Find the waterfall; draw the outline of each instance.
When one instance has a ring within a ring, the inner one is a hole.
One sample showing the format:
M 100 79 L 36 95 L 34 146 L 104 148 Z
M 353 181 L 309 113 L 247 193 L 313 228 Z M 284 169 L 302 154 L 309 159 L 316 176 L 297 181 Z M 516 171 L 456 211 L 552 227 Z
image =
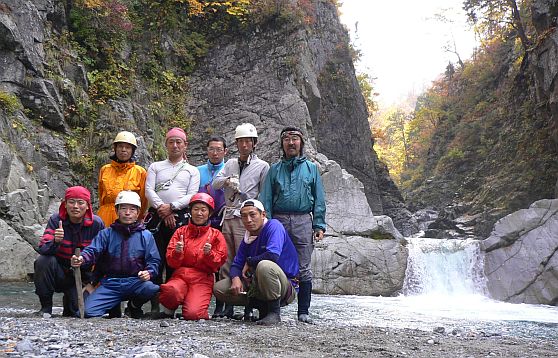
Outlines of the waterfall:
M 403 291 L 406 296 L 425 295 L 450 296 L 485 295 L 487 291 L 483 269 L 483 257 L 480 251 L 478 241 L 470 239 L 465 240 L 453 239 L 435 239 L 420 237 L 414 237 L 409 239 L 409 255 Z

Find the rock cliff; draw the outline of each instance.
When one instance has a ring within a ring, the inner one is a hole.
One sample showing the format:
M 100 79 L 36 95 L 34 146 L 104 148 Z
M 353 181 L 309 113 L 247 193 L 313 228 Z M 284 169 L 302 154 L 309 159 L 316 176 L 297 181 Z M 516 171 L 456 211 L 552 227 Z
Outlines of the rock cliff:
M 331 198 L 344 198 L 348 189 L 360 208 L 344 208 L 332 200 L 328 200 L 328 212 L 335 217 L 365 215 L 374 223 L 373 215 L 389 214 L 404 233 L 413 232 L 416 228 L 386 170 L 379 165 L 374 152 L 363 99 L 356 81 L 348 44 L 348 35 L 339 22 L 336 7 L 329 1 L 315 1 L 316 21 L 312 24 L 271 22 L 248 33 L 228 36 L 214 45 L 188 81 L 186 115 L 191 117 L 189 160 L 197 165 L 204 161 L 205 143 L 210 134 L 222 134 L 232 145 L 234 127 L 243 122 L 253 122 L 261 133 L 258 148 L 259 157 L 271 162 L 279 158 L 278 131 L 287 124 L 300 126 L 307 134 L 306 153 L 320 163 L 329 182 L 343 183 L 343 189 L 330 189 Z M 160 145 L 166 125 L 153 110 L 141 78 L 132 83 L 131 95 L 94 103 L 89 95 L 88 65 L 83 64 L 68 35 L 68 2 L 49 0 L 3 0 L 0 4 L 0 156 L 0 218 L 11 229 L 3 230 L 1 241 L 8 244 L 0 247 L 5 258 L 11 250 L 25 254 L 27 262 L 48 217 L 57 207 L 65 189 L 72 185 L 85 185 L 96 195 L 96 175 L 101 164 L 107 161 L 113 136 L 119 130 L 130 130 L 139 137 L 139 164 L 144 166 L 161 157 Z M 373 230 L 371 223 L 363 230 L 356 228 L 332 229 L 331 234 L 339 237 L 364 235 L 371 238 Z M 388 217 L 380 219 L 388 227 L 375 226 L 383 237 L 400 237 Z M 32 269 L 27 265 L 2 278 L 21 279 Z M 403 256 L 406 252 L 397 239 L 391 248 Z M 131 61 L 130 43 L 119 56 Z M 394 291 L 401 285 L 396 278 L 392 280 Z M 337 161 L 341 167 L 332 164 L 323 154 Z M 403 266 L 396 269 L 400 277 Z M 328 174 L 328 168 L 339 168 Z M 341 171 L 342 167 L 356 177 Z M 404 265 L 404 255 L 399 264 Z
M 556 276 L 558 265 L 558 199 L 537 201 L 527 209 L 523 209 L 506 216 L 497 222 L 491 235 L 481 243 L 481 248 L 485 253 L 485 273 L 487 277 L 487 286 L 492 298 L 517 303 L 524 303 L 556 305 L 558 301 L 558 283 Z

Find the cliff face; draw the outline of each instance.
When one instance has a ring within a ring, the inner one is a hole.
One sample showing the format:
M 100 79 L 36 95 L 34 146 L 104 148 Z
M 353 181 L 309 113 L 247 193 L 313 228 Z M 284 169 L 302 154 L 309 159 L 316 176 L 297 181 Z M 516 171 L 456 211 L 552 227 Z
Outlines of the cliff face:
M 477 55 L 476 60 L 465 64 L 465 68 L 452 79 L 445 79 L 449 94 L 448 106 L 452 111 L 440 119 L 424 160 L 424 179 L 419 186 L 412 188 L 404 194 L 410 205 L 416 208 L 428 206 L 444 207 L 450 204 L 460 203 L 464 210 L 477 215 L 476 227 L 478 235 L 487 237 L 490 232 L 493 223 L 508 213 L 527 207 L 536 200 L 554 198 L 558 174 L 558 94 L 556 86 L 558 45 L 555 20 L 558 13 L 553 1 L 540 0 L 533 3 L 533 19 L 523 19 L 537 30 L 531 37 L 534 44 L 525 54 L 519 56 L 514 38 L 493 42 Z
M 10 249 L 22 254 L 13 259 L 25 263 L 24 268 L 5 260 L 6 269 L 12 266 L 19 268 L 1 279 L 21 278 L 32 271 L 32 257 L 47 218 L 57 208 L 66 188 L 73 185 L 85 185 L 96 198 L 98 169 L 108 160 L 114 135 L 121 130 L 130 130 L 139 137 L 139 164 L 147 167 L 151 162 L 162 158 L 160 147 L 168 124 L 154 108 L 144 79 L 137 77 L 130 81 L 129 96 L 97 102 L 88 95 L 90 74 L 68 35 L 68 2 L 49 0 L 3 0 L 0 6 L 0 226 L 6 227 L 4 237 L 14 242 Z M 232 35 L 211 48 L 203 62 L 189 79 L 185 114 L 191 118 L 189 160 L 196 165 L 205 162 L 205 142 L 211 134 L 225 135 L 234 156 L 234 127 L 243 122 L 253 122 L 259 130 L 258 154 L 271 163 L 280 156 L 278 137 L 280 129 L 286 125 L 299 125 L 307 134 L 306 153 L 314 159 L 324 153 L 362 181 L 368 203 L 375 215 L 392 214 L 397 227 L 407 234 L 415 229 L 395 190 L 381 188 L 380 183 L 387 183 L 393 188 L 387 172 L 377 165 L 363 99 L 356 81 L 348 46 L 348 35 L 339 22 L 335 6 L 328 1 L 317 1 L 315 21 L 312 25 L 271 21 L 250 33 Z M 132 49 L 148 45 L 128 43 L 118 55 L 126 61 L 133 61 Z M 176 61 L 168 60 L 162 66 L 176 66 Z M 346 207 L 347 215 L 356 214 Z M 332 228 L 332 234 L 344 235 Z M 363 193 L 359 183 L 356 191 Z
M 410 215 L 402 203 L 402 199 L 385 169 L 378 165 L 367 120 L 366 108 L 356 79 L 350 54 L 348 34 L 339 21 L 335 6 L 328 1 L 317 1 L 315 22 L 309 27 L 295 26 L 280 26 L 273 22 L 247 36 L 230 39 L 211 50 L 200 69 L 195 72 L 191 81 L 192 97 L 188 105 L 194 119 L 192 148 L 194 161 L 198 162 L 203 159 L 202 146 L 209 133 L 223 134 L 232 145 L 235 126 L 243 122 L 253 122 L 259 130 L 258 154 L 264 159 L 270 162 L 276 161 L 280 155 L 278 136 L 282 127 L 289 125 L 300 126 L 310 139 L 304 147 L 311 157 L 317 151 L 334 160 L 363 183 L 368 201 L 375 215 L 387 214 L 392 217 L 398 229 L 407 235 L 417 230 Z

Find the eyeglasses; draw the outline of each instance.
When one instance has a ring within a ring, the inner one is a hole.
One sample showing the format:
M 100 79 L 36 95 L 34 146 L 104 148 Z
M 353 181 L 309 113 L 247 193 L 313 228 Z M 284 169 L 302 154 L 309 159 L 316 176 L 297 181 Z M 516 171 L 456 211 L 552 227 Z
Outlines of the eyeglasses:
M 69 199 L 65 201 L 68 206 L 76 206 L 74 205 L 80 206 L 84 206 L 88 203 L 84 200 L 78 199 Z
M 213 153 L 220 153 L 224 151 L 224 149 L 222 148 L 215 148 L 211 147 L 206 149 L 208 150 L 206 151 Z

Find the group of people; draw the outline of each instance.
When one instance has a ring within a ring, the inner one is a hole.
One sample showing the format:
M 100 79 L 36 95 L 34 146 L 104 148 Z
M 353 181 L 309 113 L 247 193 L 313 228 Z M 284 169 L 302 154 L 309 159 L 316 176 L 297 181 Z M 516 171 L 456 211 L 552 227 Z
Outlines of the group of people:
M 219 136 L 211 137 L 207 143 L 207 163 L 194 168 L 186 159 L 187 135 L 181 128 L 171 128 L 164 139 L 168 159 L 152 163 L 147 170 L 136 164 L 135 153 L 138 145 L 135 136 L 129 132 L 119 132 L 114 141 L 111 162 L 101 168 L 99 175 L 99 209 L 96 216 L 93 212 L 90 193 L 86 188 L 78 186 L 68 188 L 57 213 L 51 216 L 39 244 L 39 256 L 35 262 L 35 288 L 41 304 L 40 314 L 51 316 L 54 292 L 63 292 L 63 316 L 79 316 L 78 293 L 74 279 L 74 271 L 79 270 L 83 281 L 82 292 L 86 298 L 83 310 L 85 317 L 121 317 L 121 301 L 127 301 L 125 314 L 133 318 L 142 318 L 142 306 L 150 300 L 152 313 L 159 317 L 173 317 L 181 305 L 183 320 L 209 319 L 208 308 L 213 294 L 216 300 L 213 318 L 222 317 L 256 320 L 253 309 L 258 309 L 257 323 L 267 325 L 281 322 L 280 308 L 298 299 L 298 321 L 311 323 L 309 312 L 312 288 L 311 258 L 315 240 L 322 240 L 325 230 L 325 196 L 317 166 L 304 156 L 304 135 L 299 128 L 287 127 L 280 132 L 281 160 L 271 166 L 255 154 L 258 136 L 255 126 L 247 122 L 235 127 L 235 140 L 239 155 L 224 162 L 228 151 L 225 139 Z M 234 306 L 244 306 L 244 313 L 235 314 Z

